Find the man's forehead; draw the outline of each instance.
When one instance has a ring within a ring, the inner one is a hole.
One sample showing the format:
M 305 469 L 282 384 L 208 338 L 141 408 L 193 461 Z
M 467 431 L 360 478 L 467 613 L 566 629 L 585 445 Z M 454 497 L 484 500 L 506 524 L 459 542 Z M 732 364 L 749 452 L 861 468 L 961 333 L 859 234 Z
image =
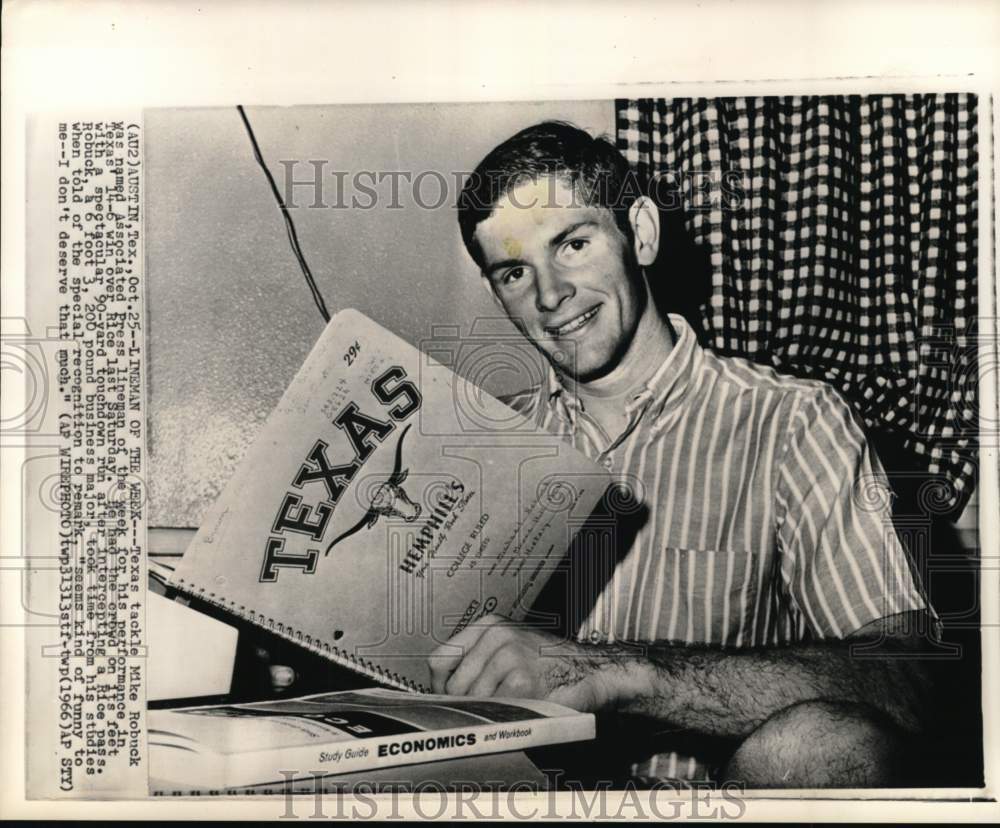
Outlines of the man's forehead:
M 539 232 L 557 234 L 562 228 L 585 221 L 603 222 L 611 219 L 608 209 L 586 204 L 577 188 L 561 179 L 550 177 L 544 177 L 527 181 L 512 188 L 499 199 L 489 217 L 479 224 L 476 231 L 481 243 L 488 243 L 491 239 L 506 246 L 507 240 Z

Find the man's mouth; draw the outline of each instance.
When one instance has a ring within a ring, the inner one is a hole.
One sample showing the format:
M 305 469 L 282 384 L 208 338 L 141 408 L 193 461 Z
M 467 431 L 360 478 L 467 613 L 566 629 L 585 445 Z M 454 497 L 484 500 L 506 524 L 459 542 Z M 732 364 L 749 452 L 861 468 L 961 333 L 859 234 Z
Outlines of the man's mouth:
M 554 337 L 562 337 L 573 333 L 581 329 L 592 321 L 596 316 L 600 309 L 600 305 L 595 305 L 594 307 L 558 326 L 547 326 L 545 330 L 550 335 Z

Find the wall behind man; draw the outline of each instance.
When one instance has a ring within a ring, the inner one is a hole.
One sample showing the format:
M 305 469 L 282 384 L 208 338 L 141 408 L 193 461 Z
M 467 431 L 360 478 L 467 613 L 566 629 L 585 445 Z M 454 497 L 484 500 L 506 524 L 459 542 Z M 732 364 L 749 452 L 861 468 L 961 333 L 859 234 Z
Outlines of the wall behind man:
M 145 117 L 150 511 L 151 526 L 197 527 L 324 327 L 290 247 L 281 217 L 235 108 L 150 110 Z M 460 240 L 455 213 L 456 173 L 471 171 L 489 149 L 524 126 L 546 119 L 570 120 L 596 134 L 614 135 L 613 102 L 594 102 L 286 107 L 248 107 L 247 113 L 272 173 L 284 191 L 284 161 L 293 161 L 296 179 L 312 180 L 315 160 L 323 162 L 320 207 L 311 187 L 296 187 L 292 212 L 301 246 L 331 313 L 353 306 L 416 345 L 429 336 L 434 325 L 458 325 L 466 336 L 474 319 L 490 318 L 489 330 L 508 336 L 516 335 L 478 283 L 479 277 Z M 375 202 L 352 183 L 361 171 L 427 173 L 417 196 L 401 178 L 395 203 L 389 177 L 376 186 L 363 174 L 359 183 L 376 188 Z M 479 378 L 494 394 L 514 390 L 525 378 L 503 371 Z M 442 205 L 440 178 L 449 182 Z M 360 207 L 340 209 L 355 196 Z

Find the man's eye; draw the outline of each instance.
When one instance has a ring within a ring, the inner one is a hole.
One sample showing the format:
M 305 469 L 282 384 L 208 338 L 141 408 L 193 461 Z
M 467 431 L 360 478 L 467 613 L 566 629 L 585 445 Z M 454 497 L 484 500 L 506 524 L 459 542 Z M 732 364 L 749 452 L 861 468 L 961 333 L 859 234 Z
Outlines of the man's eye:
M 565 243 L 562 250 L 562 255 L 567 256 L 572 256 L 582 251 L 590 244 L 590 240 L 584 237 L 567 240 Z
M 524 268 L 520 267 L 515 267 L 504 272 L 501 278 L 501 283 L 506 285 L 516 281 L 524 276 Z

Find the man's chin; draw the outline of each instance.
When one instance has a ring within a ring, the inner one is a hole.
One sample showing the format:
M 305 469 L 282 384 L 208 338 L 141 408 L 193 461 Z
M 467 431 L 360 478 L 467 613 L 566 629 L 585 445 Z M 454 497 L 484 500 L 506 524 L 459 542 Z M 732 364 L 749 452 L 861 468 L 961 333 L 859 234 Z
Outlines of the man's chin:
M 617 363 L 614 357 L 594 350 L 570 341 L 553 348 L 540 349 L 552 366 L 559 372 L 579 383 L 585 383 L 602 378 L 611 372 Z
M 576 382 L 585 384 L 602 378 L 610 373 L 612 369 L 603 362 L 583 360 L 565 360 L 554 362 L 557 370 L 566 375 Z

